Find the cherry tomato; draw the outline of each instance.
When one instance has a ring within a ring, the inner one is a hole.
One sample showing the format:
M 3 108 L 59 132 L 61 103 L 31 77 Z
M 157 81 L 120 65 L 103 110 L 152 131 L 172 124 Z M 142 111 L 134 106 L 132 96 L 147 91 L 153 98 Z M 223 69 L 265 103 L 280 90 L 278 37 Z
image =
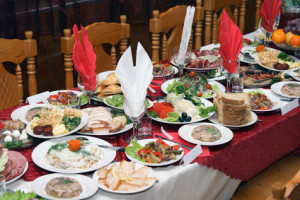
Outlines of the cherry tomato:
M 190 77 L 196 77 L 197 75 L 195 71 L 191 71 L 189 74 Z
M 196 95 L 199 97 L 201 97 L 203 94 L 203 92 L 201 92 Z
M 185 88 L 189 88 L 191 86 L 189 84 L 185 84 Z
M 207 89 L 211 89 L 212 88 L 210 84 L 207 84 L 206 87 Z

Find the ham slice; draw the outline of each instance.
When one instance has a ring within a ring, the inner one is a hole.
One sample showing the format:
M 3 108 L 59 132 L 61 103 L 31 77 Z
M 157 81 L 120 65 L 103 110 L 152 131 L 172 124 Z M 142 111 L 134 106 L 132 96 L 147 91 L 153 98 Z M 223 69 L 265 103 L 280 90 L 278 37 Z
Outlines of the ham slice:
M 94 107 L 90 112 L 89 116 L 89 120 L 87 124 L 87 129 L 89 129 L 93 131 L 95 133 L 108 133 L 113 121 L 112 120 L 112 116 L 108 109 L 107 109 L 103 107 Z

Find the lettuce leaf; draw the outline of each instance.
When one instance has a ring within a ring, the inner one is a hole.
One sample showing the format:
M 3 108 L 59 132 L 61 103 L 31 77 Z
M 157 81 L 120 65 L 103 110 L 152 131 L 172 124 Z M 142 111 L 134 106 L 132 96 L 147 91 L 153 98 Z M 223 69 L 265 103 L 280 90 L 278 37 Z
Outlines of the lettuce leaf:
M 130 156 L 133 158 L 137 159 L 138 160 L 143 161 L 143 159 L 142 159 L 138 156 L 135 154 L 138 153 L 139 150 L 143 148 L 143 146 L 139 144 L 136 140 L 132 140 L 130 144 L 133 144 L 131 145 L 130 145 L 125 148 L 125 152 Z

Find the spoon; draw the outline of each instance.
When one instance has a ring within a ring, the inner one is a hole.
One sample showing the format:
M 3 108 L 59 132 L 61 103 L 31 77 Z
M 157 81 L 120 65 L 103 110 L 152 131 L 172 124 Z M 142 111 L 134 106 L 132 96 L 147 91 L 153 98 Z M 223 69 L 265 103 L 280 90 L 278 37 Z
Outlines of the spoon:
M 156 97 L 155 99 L 158 103 L 165 102 L 166 102 L 166 101 L 165 97 L 161 96 Z

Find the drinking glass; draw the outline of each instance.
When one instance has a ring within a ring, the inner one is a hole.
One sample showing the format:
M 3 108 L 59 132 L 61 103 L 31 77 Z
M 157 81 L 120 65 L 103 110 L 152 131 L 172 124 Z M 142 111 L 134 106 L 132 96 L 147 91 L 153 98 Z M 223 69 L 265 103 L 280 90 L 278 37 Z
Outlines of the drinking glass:
M 123 107 L 124 109 L 124 113 L 132 120 L 133 126 L 133 132 L 132 136 L 127 139 L 126 138 L 126 143 L 130 144 L 129 143 L 133 140 L 136 140 L 138 137 L 138 130 L 140 122 L 140 119 L 144 116 L 146 109 L 145 103 L 145 99 L 139 103 L 133 102 L 125 98 Z M 140 114 L 135 114 L 138 113 Z
M 223 66 L 223 63 L 221 69 L 223 74 L 225 75 L 226 79 L 226 93 L 230 93 L 231 91 L 230 87 L 231 79 L 236 75 L 234 74 L 239 73 L 240 63 L 239 59 L 238 58 L 235 60 L 230 60 L 226 59 L 226 61 L 230 64 L 236 63 L 238 65 L 238 69 L 237 69 L 236 73 L 232 73 L 226 70 Z M 224 59 L 221 61 L 224 62 Z
M 6 192 L 6 180 L 4 175 L 0 175 L 0 197 L 4 195 Z
M 264 44 L 267 48 L 269 46 L 270 42 L 270 37 L 275 30 L 277 30 L 278 24 L 279 26 L 279 22 L 276 18 L 276 20 L 265 20 L 261 19 L 259 26 L 263 33 L 265 33 L 266 37 L 266 41 L 265 39 Z M 273 31 L 269 31 L 264 28 L 262 24 L 264 24 L 268 26 L 272 26 L 273 27 Z
M 140 122 L 138 132 L 138 136 L 143 137 L 147 137 L 152 135 L 152 119 L 146 115 L 140 119 Z
M 232 87 L 232 93 L 242 93 L 244 88 L 244 84 L 243 80 L 244 82 L 242 71 L 241 73 L 240 67 L 237 72 L 237 73 L 234 74 L 231 81 Z
M 163 69 L 162 67 L 163 81 L 164 82 L 165 82 L 169 80 L 174 79 L 174 67 L 170 69 L 171 68 L 165 67 Z
M 85 76 L 78 75 L 77 82 L 78 87 L 82 92 L 86 94 L 88 102 L 88 107 L 91 106 L 91 99 L 93 92 L 97 89 L 99 82 L 98 77 L 97 75 Z
M 179 73 L 181 77 L 183 75 L 184 67 L 190 62 L 191 58 L 191 50 L 188 46 L 186 53 L 185 51 L 185 58 L 183 63 L 179 63 L 178 58 L 179 58 L 180 48 L 179 46 L 175 46 L 173 50 L 172 56 L 172 60 L 175 65 L 179 68 Z M 184 55 L 184 52 L 183 53 Z

